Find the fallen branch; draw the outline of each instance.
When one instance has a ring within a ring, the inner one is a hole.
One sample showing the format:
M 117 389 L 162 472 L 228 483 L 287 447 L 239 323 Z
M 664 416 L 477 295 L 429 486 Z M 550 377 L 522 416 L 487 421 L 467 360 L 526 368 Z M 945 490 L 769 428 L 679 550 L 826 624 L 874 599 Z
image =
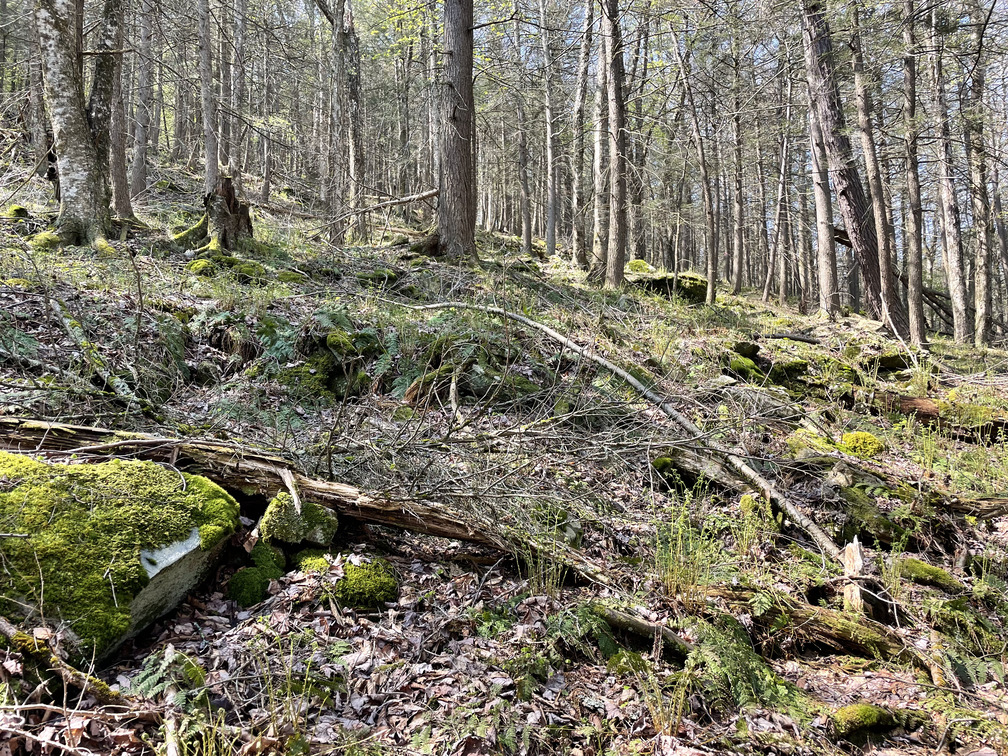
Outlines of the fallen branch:
M 656 636 L 660 636 L 664 645 L 672 655 L 681 660 L 685 660 L 693 650 L 693 646 L 683 639 L 670 628 L 662 624 L 654 623 L 620 610 L 615 609 L 596 603 L 592 608 L 593 612 L 608 623 L 613 628 L 634 634 L 648 640 L 653 640 Z
M 568 350 L 597 364 L 629 384 L 642 396 L 653 404 L 682 430 L 692 436 L 695 441 L 701 444 L 704 450 L 721 458 L 745 483 L 782 509 L 790 519 L 805 531 L 822 551 L 835 559 L 841 550 L 824 531 L 793 502 L 758 472 L 745 460 L 701 431 L 694 423 L 653 390 L 649 388 L 627 371 L 549 327 L 520 314 L 496 307 L 456 302 L 445 302 L 426 305 L 400 305 L 416 311 L 450 309 L 467 309 L 514 320 L 542 332 Z
M 0 417 L 0 447 L 23 453 L 111 454 L 132 456 L 172 465 L 182 470 L 204 476 L 226 489 L 269 499 L 281 491 L 290 491 L 292 482 L 302 501 L 311 501 L 344 517 L 364 523 L 394 527 L 419 533 L 481 544 L 505 553 L 543 555 L 569 568 L 586 580 L 602 585 L 612 585 L 605 571 L 579 551 L 529 533 L 509 533 L 502 523 L 489 521 L 474 512 L 463 512 L 436 502 L 411 500 L 403 501 L 372 497 L 352 485 L 310 478 L 293 470 L 291 461 L 264 451 L 221 442 L 177 439 L 141 434 L 123 434 L 99 428 L 36 421 L 23 418 Z
M 996 411 L 989 408 L 974 407 L 980 413 L 988 413 L 992 416 L 989 420 L 979 419 L 972 424 L 956 416 L 954 405 L 944 407 L 932 399 L 919 397 L 911 397 L 889 392 L 879 392 L 874 395 L 874 407 L 884 412 L 895 412 L 908 416 L 912 416 L 931 426 L 949 431 L 961 439 L 977 442 L 989 442 L 996 441 L 1000 435 L 1008 436 L 1008 420 L 993 416 Z M 968 415 L 969 406 L 960 408 L 966 410 Z

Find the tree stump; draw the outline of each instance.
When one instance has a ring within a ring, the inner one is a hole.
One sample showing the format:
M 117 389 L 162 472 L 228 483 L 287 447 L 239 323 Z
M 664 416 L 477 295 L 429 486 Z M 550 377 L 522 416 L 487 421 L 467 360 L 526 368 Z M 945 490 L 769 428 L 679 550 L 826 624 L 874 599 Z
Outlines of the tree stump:
M 237 198 L 231 177 L 224 176 L 219 179 L 214 192 L 206 196 L 205 204 L 211 238 L 218 240 L 221 248 L 232 251 L 239 239 L 253 237 L 253 231 L 249 203 L 242 202 Z

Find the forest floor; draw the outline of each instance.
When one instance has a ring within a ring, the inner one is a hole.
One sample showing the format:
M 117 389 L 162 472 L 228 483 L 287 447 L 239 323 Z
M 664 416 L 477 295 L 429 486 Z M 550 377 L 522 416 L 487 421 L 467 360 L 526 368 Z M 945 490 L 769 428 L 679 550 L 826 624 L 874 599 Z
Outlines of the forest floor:
M 255 211 L 256 241 L 206 266 L 172 243 L 170 234 L 199 219 L 196 181 L 173 173 L 163 176 L 127 238 L 96 250 L 32 244 L 45 221 L 6 219 L 0 246 L 0 414 L 173 437 L 221 440 L 280 455 L 305 476 L 346 483 L 387 502 L 435 504 L 474 532 L 471 540 L 443 538 L 344 518 L 324 561 L 303 562 L 269 583 L 266 600 L 243 608 L 228 596 L 229 580 L 248 559 L 242 546 L 264 503 L 243 499 L 244 526 L 214 578 L 94 674 L 130 698 L 128 708 L 103 705 L 78 688 L 19 698 L 17 653 L 4 651 L 0 752 L 72 753 L 637 754 L 1005 753 L 1008 746 L 1008 703 L 1004 687 L 1008 605 L 1008 351 L 958 346 L 938 336 L 924 353 L 909 348 L 857 314 L 826 323 L 744 293 L 706 307 L 632 286 L 600 291 L 566 261 L 523 258 L 517 239 L 481 233 L 479 266 L 451 266 L 409 250 L 418 233 L 373 217 L 374 245 L 335 247 L 324 241 L 325 223 L 293 214 L 300 204 L 288 196 Z M 398 581 L 398 597 L 370 610 L 353 610 L 337 600 L 345 569 L 378 557 L 386 559 Z M 780 506 L 786 498 L 841 549 L 858 537 L 865 563 L 846 567 Z M 113 392 L 58 314 L 68 310 L 124 391 Z M 700 432 L 694 433 L 588 353 L 625 370 Z M 770 501 L 733 471 L 724 450 L 774 485 Z M 580 356 L 527 321 L 546 325 L 586 351 Z

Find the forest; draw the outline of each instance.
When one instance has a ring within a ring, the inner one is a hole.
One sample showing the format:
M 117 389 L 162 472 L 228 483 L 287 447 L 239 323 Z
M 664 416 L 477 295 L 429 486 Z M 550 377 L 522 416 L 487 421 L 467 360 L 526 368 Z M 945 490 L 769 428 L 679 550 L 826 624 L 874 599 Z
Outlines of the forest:
M 799 0 L 580 0 L 425 0 L 0 0 L 0 755 L 531 754 L 699 756 L 705 754 L 999 754 L 1008 750 L 1008 229 L 999 177 L 1008 147 L 1008 7 L 996 0 Z

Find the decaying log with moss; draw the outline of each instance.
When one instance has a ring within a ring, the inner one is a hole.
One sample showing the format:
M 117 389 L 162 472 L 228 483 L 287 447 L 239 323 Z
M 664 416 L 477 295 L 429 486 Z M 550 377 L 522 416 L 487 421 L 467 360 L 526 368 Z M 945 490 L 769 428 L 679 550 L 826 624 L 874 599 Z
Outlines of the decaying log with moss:
M 964 440 L 984 443 L 997 441 L 1001 437 L 1008 437 L 1008 420 L 992 409 L 970 404 L 959 405 L 936 401 L 929 398 L 911 397 L 890 392 L 880 392 L 874 395 L 874 406 L 883 412 L 896 413 L 917 418 L 922 423 L 940 429 Z

